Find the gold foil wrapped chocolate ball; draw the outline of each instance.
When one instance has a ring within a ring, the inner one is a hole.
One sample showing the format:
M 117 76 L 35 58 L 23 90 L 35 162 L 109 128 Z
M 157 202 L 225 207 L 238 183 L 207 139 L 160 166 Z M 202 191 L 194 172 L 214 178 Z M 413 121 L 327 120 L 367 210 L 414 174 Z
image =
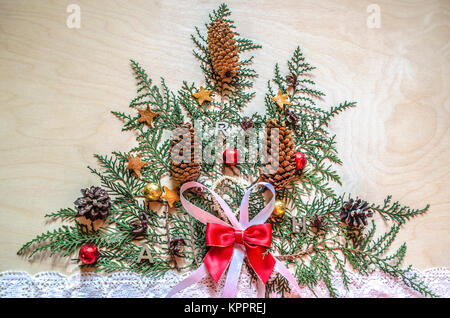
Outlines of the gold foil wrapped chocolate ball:
M 284 202 L 280 200 L 276 200 L 275 202 L 275 206 L 272 214 L 276 217 L 282 217 L 284 214 L 286 210 L 286 207 Z
M 159 200 L 162 194 L 162 190 L 160 186 L 158 184 L 154 183 L 148 183 L 144 188 L 144 195 L 147 200 L 151 201 L 155 201 Z

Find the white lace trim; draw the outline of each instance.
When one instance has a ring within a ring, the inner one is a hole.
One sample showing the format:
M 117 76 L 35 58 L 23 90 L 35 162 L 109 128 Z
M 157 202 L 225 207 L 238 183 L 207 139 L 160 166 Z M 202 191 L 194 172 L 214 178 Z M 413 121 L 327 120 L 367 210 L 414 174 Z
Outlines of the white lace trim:
M 31 276 L 27 272 L 9 271 L 0 273 L 0 297 L 102 297 L 106 298 L 113 297 L 164 297 L 173 286 L 188 275 L 188 273 L 179 274 L 171 272 L 160 278 L 152 278 L 131 272 L 119 272 L 106 275 L 91 273 L 76 274 L 69 276 L 56 272 L 42 272 Z M 350 283 L 348 291 L 343 284 L 340 273 L 334 273 L 332 281 L 340 297 L 422 297 L 421 294 L 408 287 L 399 280 L 380 272 L 376 272 L 368 276 L 363 276 L 356 273 L 349 273 Z M 413 270 L 439 297 L 450 297 L 450 270 L 446 268 L 433 268 L 423 271 Z M 206 297 L 220 297 L 223 286 L 223 279 L 218 285 L 209 277 L 204 279 L 200 282 L 178 293 L 175 297 L 187 297 L 191 298 Z M 247 273 L 243 271 L 240 278 L 238 297 L 256 297 L 256 287 Z M 301 297 L 316 297 L 329 297 L 328 290 L 323 282 L 314 288 L 314 293 L 306 287 L 302 285 L 302 292 Z M 290 297 L 299 297 L 293 293 L 285 296 Z

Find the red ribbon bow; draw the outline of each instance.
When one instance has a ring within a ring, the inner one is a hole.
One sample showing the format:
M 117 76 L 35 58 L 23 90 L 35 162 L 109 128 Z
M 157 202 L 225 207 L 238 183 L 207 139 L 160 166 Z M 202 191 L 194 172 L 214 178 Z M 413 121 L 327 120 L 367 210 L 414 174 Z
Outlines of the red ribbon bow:
M 267 253 L 267 249 L 271 244 L 272 228 L 270 224 L 259 224 L 251 226 L 243 231 L 234 229 L 233 227 L 212 223 L 207 223 L 206 236 L 206 243 L 210 248 L 204 260 L 204 262 L 209 272 L 216 282 L 218 282 L 227 268 L 232 258 L 235 243 L 236 244 L 242 244 L 245 248 L 248 260 L 251 266 L 261 280 L 265 284 L 272 272 L 276 262 L 273 256 L 269 253 Z

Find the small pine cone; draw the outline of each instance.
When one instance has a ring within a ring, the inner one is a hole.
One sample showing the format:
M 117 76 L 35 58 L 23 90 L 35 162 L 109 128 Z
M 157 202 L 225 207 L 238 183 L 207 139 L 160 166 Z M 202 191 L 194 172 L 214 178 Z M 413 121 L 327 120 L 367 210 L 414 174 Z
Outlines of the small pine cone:
M 179 149 L 177 155 L 183 156 L 183 149 L 191 148 L 190 158 L 183 159 L 178 162 L 171 160 L 171 176 L 177 181 L 181 184 L 190 181 L 196 181 L 200 173 L 200 169 L 201 165 L 200 162 L 195 162 L 194 159 L 200 160 L 201 156 L 201 151 L 199 145 L 195 145 L 194 140 L 194 136 L 195 132 L 193 127 L 188 123 L 179 127 L 189 131 L 190 138 L 183 138 L 183 134 L 178 134 L 175 130 L 173 138 L 171 141 L 172 152 L 175 145 Z
M 181 257 L 182 257 L 183 247 L 186 246 L 186 243 L 184 239 L 179 238 L 175 238 L 171 240 L 169 244 L 169 253 L 174 256 Z
M 227 22 L 221 19 L 217 19 L 208 26 L 208 47 L 213 70 L 216 76 L 216 79 L 220 87 L 225 91 L 230 88 L 229 84 L 236 75 L 238 73 L 240 64 L 239 62 L 238 49 L 237 43 L 232 30 Z
M 373 213 L 370 209 L 367 202 L 360 199 L 355 200 L 351 199 L 349 201 L 345 202 L 340 211 L 340 221 L 346 224 L 351 227 L 358 228 L 367 225 L 367 217 L 372 217 Z
M 252 119 L 248 117 L 244 117 L 241 123 L 240 124 L 241 127 L 244 131 L 249 129 L 254 127 L 254 123 Z
M 139 217 L 139 219 L 136 219 L 130 222 L 130 224 L 133 228 L 132 232 L 135 236 L 139 236 L 144 235 L 146 234 L 149 222 L 149 220 L 147 214 L 143 212 L 140 212 Z
M 318 231 L 324 230 L 328 223 L 326 220 L 324 220 L 323 216 L 321 216 L 315 215 L 313 221 L 311 225 Z
M 205 195 L 206 191 L 204 188 L 200 187 L 194 187 L 190 189 L 190 193 L 191 192 L 196 195 L 199 196 Z
M 286 81 L 287 81 L 289 85 L 288 87 L 292 89 L 296 88 L 296 87 L 298 84 L 298 79 L 296 74 L 292 73 L 287 76 L 286 77 Z
M 105 219 L 109 212 L 112 206 L 110 197 L 107 192 L 103 189 L 95 186 L 91 186 L 90 188 L 81 189 L 82 197 L 78 198 L 74 203 L 77 207 L 78 212 L 78 216 L 83 216 L 88 219 L 92 221 L 99 219 Z
M 272 119 L 268 122 L 266 127 L 267 131 L 267 162 L 261 175 L 261 180 L 271 183 L 275 188 L 276 191 L 279 195 L 283 193 L 285 188 L 288 186 L 295 177 L 296 172 L 295 151 L 294 147 L 295 147 L 292 135 L 292 131 L 279 123 L 279 122 Z M 271 145 L 271 134 L 275 132 L 271 130 L 278 127 L 279 149 L 274 149 L 272 154 Z M 278 168 L 274 171 L 273 171 L 276 166 L 278 160 Z
M 293 111 L 291 111 L 287 108 L 285 108 L 285 112 L 284 110 L 286 121 L 287 123 L 292 125 L 294 126 L 298 125 L 299 122 L 301 118 L 298 114 Z

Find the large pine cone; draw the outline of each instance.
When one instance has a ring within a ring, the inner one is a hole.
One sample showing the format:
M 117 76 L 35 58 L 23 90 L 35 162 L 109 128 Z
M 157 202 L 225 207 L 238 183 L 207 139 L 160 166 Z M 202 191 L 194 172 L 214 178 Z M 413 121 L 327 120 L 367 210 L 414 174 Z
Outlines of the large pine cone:
M 231 88 L 229 84 L 239 71 L 239 65 L 240 67 L 238 52 L 238 47 L 233 32 L 227 22 L 221 19 L 217 19 L 209 25 L 208 32 L 208 47 L 213 70 L 216 76 L 216 79 L 220 87 L 224 90 Z
M 351 227 L 359 228 L 368 224 L 367 221 L 367 217 L 372 217 L 373 213 L 370 209 L 367 202 L 360 199 L 355 200 L 351 199 L 349 201 L 345 202 L 341 209 L 340 217 L 340 221 L 346 224 Z
M 267 131 L 267 162 L 265 165 L 261 175 L 261 180 L 271 183 L 275 188 L 276 192 L 281 195 L 294 178 L 296 173 L 295 152 L 295 147 L 292 135 L 292 131 L 277 121 L 273 119 L 268 122 L 266 127 Z M 271 150 L 271 137 L 273 133 L 275 138 L 277 137 L 273 128 L 278 128 L 279 149 Z M 277 160 L 278 162 L 278 167 L 275 171 L 276 165 Z
M 196 181 L 200 173 L 200 169 L 201 165 L 199 161 L 201 158 L 201 151 L 199 145 L 196 146 L 194 143 L 194 128 L 188 123 L 180 126 L 180 128 L 188 130 L 190 135 L 190 140 L 187 138 L 183 138 L 183 135 L 175 130 L 173 138 L 171 142 L 172 151 L 177 151 L 176 155 L 183 156 L 183 149 L 188 149 L 190 146 L 190 157 L 186 158 L 186 160 L 176 160 L 180 162 L 177 162 L 171 159 L 171 176 L 177 181 L 181 184 L 190 181 Z M 174 146 L 178 147 L 177 149 L 173 150 Z M 196 157 L 197 162 L 193 162 Z
M 111 200 L 107 192 L 103 189 L 95 186 L 91 186 L 90 188 L 81 189 L 82 197 L 78 198 L 74 203 L 77 207 L 78 211 L 78 216 L 83 216 L 88 219 L 92 221 L 99 219 L 105 219 L 108 214 L 110 210 L 112 205 Z

